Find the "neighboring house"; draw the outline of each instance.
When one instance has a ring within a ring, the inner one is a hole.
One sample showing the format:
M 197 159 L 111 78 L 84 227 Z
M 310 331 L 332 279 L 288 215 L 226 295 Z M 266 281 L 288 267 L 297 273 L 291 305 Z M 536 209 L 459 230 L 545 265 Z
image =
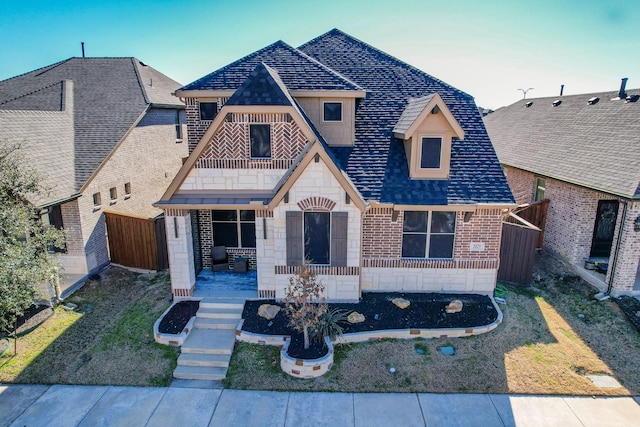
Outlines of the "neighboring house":
M 604 290 L 609 289 L 613 295 L 640 293 L 640 113 L 639 90 L 625 91 L 625 78 L 619 91 L 611 92 L 523 100 L 497 110 L 484 118 L 487 129 L 500 159 L 517 202 L 523 204 L 545 199 L 550 199 L 544 235 L 544 247 L 556 253 L 581 269 L 587 259 L 603 262 L 606 275 L 602 274 L 599 280 L 592 282 Z M 584 275 L 590 279 L 596 275 Z
M 259 297 L 282 298 L 291 275 L 307 260 L 325 285 L 327 299 L 357 301 L 362 291 L 455 291 L 489 294 L 495 289 L 503 210 L 516 205 L 472 97 L 340 31 L 333 30 L 296 49 L 279 40 L 176 91 L 186 103 L 189 147 L 191 154 L 157 206 L 165 210 L 173 296 L 189 297 L 195 289 L 195 274 L 200 266 L 211 267 L 210 247 L 225 245 L 232 258 L 241 255 L 251 257 L 251 267 L 257 269 Z
M 183 104 L 171 94 L 181 85 L 134 58 L 71 58 L 55 64 L 0 82 L 0 140 L 19 143 L 28 167 L 38 170 L 42 183 L 51 191 L 43 198 L 32 201 L 42 208 L 43 222 L 65 230 L 67 243 L 59 256 L 67 284 L 79 283 L 87 276 L 109 263 L 109 257 L 103 211 L 108 210 L 150 217 L 157 216 L 161 211 L 151 206 L 164 192 L 181 165 L 181 158 L 188 156 L 187 142 L 182 139 L 186 128 Z

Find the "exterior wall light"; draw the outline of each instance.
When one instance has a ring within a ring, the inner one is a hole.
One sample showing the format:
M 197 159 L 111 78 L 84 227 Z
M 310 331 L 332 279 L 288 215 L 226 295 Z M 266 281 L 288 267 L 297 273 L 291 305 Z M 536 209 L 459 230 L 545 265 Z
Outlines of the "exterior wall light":
M 636 232 L 640 232 L 640 214 L 634 221 L 634 231 Z

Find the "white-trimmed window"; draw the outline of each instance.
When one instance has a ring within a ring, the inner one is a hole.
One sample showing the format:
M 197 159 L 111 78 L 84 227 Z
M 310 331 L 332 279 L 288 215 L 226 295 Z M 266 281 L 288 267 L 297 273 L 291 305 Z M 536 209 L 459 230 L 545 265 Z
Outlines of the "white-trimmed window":
M 323 122 L 342 122 L 342 106 L 343 108 L 342 102 L 323 102 Z
M 402 257 L 409 258 L 432 258 L 449 259 L 453 258 L 453 252 L 455 236 L 456 212 L 434 211 L 405 211 L 404 214 L 402 248 Z
M 268 124 L 251 124 L 249 126 L 251 158 L 258 159 L 267 159 L 271 158 L 271 136 L 270 132 L 271 126 Z
M 443 138 L 439 137 L 421 137 L 421 146 L 420 169 L 440 169 L 442 165 L 442 148 Z
M 212 212 L 212 218 L 213 240 L 214 246 L 224 246 L 234 248 L 256 248 L 255 221 L 255 211 L 249 210 L 216 210 Z

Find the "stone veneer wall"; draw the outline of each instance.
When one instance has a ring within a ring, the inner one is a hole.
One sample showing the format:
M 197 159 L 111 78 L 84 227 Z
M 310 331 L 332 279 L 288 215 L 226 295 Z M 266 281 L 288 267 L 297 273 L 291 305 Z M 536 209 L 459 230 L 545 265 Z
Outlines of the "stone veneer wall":
M 169 258 L 171 285 L 172 293 L 174 297 L 187 297 L 192 295 L 195 289 L 195 268 L 193 260 L 194 255 L 192 239 L 192 232 L 190 212 L 185 210 L 180 210 L 170 209 L 165 211 L 165 222 L 167 238 L 167 246 Z
M 107 232 L 103 212 L 105 210 L 150 217 L 154 217 L 163 212 L 152 206 L 162 195 L 181 166 L 181 159 L 187 155 L 187 145 L 176 139 L 175 121 L 177 109 L 150 109 L 138 124 L 125 138 L 91 181 L 77 201 L 77 210 L 80 220 L 69 213 L 74 209 L 63 209 L 63 221 L 65 228 L 72 230 L 74 264 L 78 269 L 81 255 L 86 258 L 84 268 L 77 271 L 66 270 L 67 273 L 87 273 L 109 262 L 108 246 L 106 236 Z M 101 205 L 94 206 L 93 193 L 101 193 Z M 117 196 L 113 201 L 110 197 L 110 188 L 116 188 Z M 131 183 L 131 194 L 125 195 L 125 183 Z M 78 227 L 81 231 L 83 249 L 80 249 L 78 239 Z M 186 128 L 183 124 L 183 135 Z

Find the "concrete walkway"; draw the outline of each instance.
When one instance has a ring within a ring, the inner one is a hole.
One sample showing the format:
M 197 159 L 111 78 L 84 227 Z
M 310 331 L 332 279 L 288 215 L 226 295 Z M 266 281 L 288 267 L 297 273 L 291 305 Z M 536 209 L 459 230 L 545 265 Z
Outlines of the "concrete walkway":
M 557 396 L 483 395 L 471 394 L 414 394 L 308 393 L 226 390 L 214 389 L 100 386 L 36 385 L 0 385 L 0 426 L 182 426 L 377 426 L 564 426 L 637 426 L 640 419 L 640 406 L 638 400 L 630 397 L 604 398 Z

